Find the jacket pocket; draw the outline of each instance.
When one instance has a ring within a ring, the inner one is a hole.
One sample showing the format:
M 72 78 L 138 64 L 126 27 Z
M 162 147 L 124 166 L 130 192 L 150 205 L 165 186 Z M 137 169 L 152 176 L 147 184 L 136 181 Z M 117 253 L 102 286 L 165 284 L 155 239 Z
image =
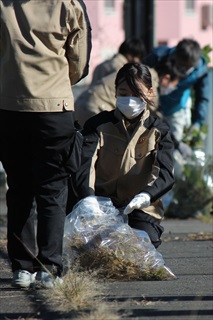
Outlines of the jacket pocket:
M 147 156 L 154 150 L 155 150 L 155 141 L 153 140 L 148 139 L 144 139 L 142 143 L 138 143 L 135 147 L 135 148 L 131 150 L 131 157 L 137 160 L 139 160 Z

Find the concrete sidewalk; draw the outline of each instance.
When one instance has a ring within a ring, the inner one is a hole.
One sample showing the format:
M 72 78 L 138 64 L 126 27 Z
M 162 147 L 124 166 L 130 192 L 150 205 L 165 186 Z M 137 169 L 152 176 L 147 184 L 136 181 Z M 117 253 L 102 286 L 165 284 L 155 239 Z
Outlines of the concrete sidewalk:
M 166 264 L 172 271 L 177 276 L 177 280 L 167 281 L 115 283 L 109 285 L 110 292 L 114 293 L 110 295 L 110 299 L 114 299 L 117 301 L 124 302 L 125 309 L 131 311 L 130 316 L 125 319 L 155 320 L 198 320 L 202 319 L 213 320 L 213 263 L 212 238 L 212 225 L 200 222 L 199 220 L 190 219 L 188 220 L 165 220 L 162 224 L 165 229 L 163 237 L 163 242 L 159 249 L 162 254 Z
M 107 282 L 105 289 L 104 296 L 109 304 L 109 308 L 118 311 L 122 319 L 127 320 L 135 319 L 140 320 L 213 320 L 213 260 L 212 241 L 210 235 L 212 236 L 212 225 L 193 219 L 187 220 L 165 220 L 162 224 L 165 229 L 163 237 L 163 242 L 159 249 L 162 254 L 166 264 L 172 271 L 177 276 L 177 280 L 165 281 L 145 281 L 123 282 Z M 35 320 L 39 319 L 48 320 L 57 320 L 70 319 L 79 320 L 75 313 L 60 312 L 51 309 L 44 303 L 42 303 L 42 297 L 39 291 L 23 290 L 15 290 L 10 286 L 11 280 L 11 274 L 8 263 L 5 248 L 5 225 L 1 229 L 0 266 L 0 319 Z

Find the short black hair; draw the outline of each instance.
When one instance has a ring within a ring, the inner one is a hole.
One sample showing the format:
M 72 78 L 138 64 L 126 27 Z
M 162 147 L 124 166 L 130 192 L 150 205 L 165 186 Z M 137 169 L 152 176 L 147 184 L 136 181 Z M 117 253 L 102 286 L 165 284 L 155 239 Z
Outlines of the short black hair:
M 193 66 L 197 65 L 201 55 L 201 50 L 200 46 L 198 42 L 192 39 L 189 39 L 185 38 L 178 43 L 175 49 L 174 56 L 177 65 L 181 66 L 185 66 L 189 68 Z
M 140 58 L 141 62 L 146 55 L 146 49 L 143 41 L 139 38 L 133 37 L 134 38 L 126 39 L 120 46 L 118 52 L 121 54 L 125 55 L 127 54 L 131 54 L 132 56 Z
M 164 75 L 169 74 L 172 81 L 177 79 L 181 79 L 183 76 L 183 75 L 176 66 L 175 63 L 175 61 L 171 56 L 167 55 L 168 56 L 164 56 L 158 63 L 155 68 L 155 69 L 157 72 L 159 77 L 166 76 Z

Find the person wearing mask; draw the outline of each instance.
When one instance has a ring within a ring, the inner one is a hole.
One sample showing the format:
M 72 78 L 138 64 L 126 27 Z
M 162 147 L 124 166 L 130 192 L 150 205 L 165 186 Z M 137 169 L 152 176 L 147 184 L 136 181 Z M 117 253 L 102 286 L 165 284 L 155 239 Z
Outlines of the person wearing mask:
M 91 29 L 85 5 L 82 0 L 59 1 L 9 0 L 2 0 L 0 4 L 1 8 L 0 19 L 1 46 L 0 51 L 1 58 L 0 125 L 0 140 L 1 160 L 7 176 L 8 191 L 6 196 L 7 202 L 8 230 L 8 253 L 11 263 L 13 275 L 12 286 L 19 288 L 29 288 L 34 282 L 36 287 L 51 288 L 58 282 L 62 281 L 62 245 L 67 199 L 69 173 L 66 166 L 72 167 L 71 151 L 75 134 L 75 130 L 73 113 L 74 107 L 74 100 L 71 86 L 78 82 L 88 74 L 88 66 L 91 47 Z M 35 216 L 35 204 L 37 213 Z
M 119 47 L 119 52 L 112 58 L 108 60 L 97 66 L 94 72 L 92 81 L 88 88 L 79 95 L 75 101 L 75 116 L 80 125 L 83 126 L 86 121 L 92 116 L 100 112 L 105 110 L 109 111 L 114 109 L 115 105 L 115 81 L 116 75 L 119 69 L 125 64 L 129 62 L 136 62 L 140 63 L 142 59 L 146 54 L 145 46 L 142 40 L 138 38 L 126 39 Z M 154 90 L 153 97 L 154 103 L 152 108 L 156 110 L 158 106 L 158 95 L 157 91 L 158 85 L 158 76 L 156 71 L 151 67 L 150 70 L 152 76 L 153 90 Z
M 183 39 L 176 45 L 178 46 L 172 48 L 165 46 L 154 48 L 152 52 L 146 57 L 142 61 L 150 67 L 155 68 L 156 70 L 160 68 L 161 64 L 165 57 L 169 58 L 179 74 L 179 81 L 177 81 L 176 85 L 169 85 L 165 90 L 165 85 L 161 83 L 159 98 L 160 110 L 170 126 L 172 132 L 177 141 L 181 141 L 183 137 L 184 129 L 189 125 L 186 113 L 190 108 L 190 103 L 191 89 L 194 89 L 194 99 L 192 109 L 192 120 L 190 124 L 190 131 L 199 130 L 200 126 L 205 122 L 209 99 L 209 85 L 207 64 L 205 58 L 202 54 L 200 46 L 198 42 L 192 39 Z M 186 118 L 188 123 L 184 122 Z
M 128 223 L 133 228 L 146 231 L 155 247 L 159 246 L 161 242 L 160 238 L 164 228 L 160 225 L 164 212 L 160 198 L 170 190 L 174 184 L 173 167 L 173 144 L 167 124 L 151 114 L 150 109 L 153 93 L 151 75 L 147 66 L 137 63 L 127 63 L 118 71 L 115 82 L 116 94 L 116 102 L 115 109 L 111 111 L 104 111 L 91 118 L 86 122 L 82 131 L 84 138 L 81 167 L 74 177 L 76 192 L 79 201 L 83 199 L 97 210 L 98 204 L 96 196 L 109 197 L 116 208 L 121 209 L 128 217 Z

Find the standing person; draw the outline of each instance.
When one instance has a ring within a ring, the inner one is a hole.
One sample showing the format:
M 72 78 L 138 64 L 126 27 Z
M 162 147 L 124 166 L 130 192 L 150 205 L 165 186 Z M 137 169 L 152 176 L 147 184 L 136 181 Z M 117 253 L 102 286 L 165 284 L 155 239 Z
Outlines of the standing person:
M 209 99 L 209 85 L 207 64 L 205 58 L 202 54 L 200 46 L 198 42 L 192 39 L 183 39 L 176 45 L 178 46 L 172 48 L 165 46 L 155 48 L 152 53 L 143 59 L 143 63 L 153 68 L 159 69 L 162 62 L 166 57 L 171 60 L 180 76 L 180 79 L 175 86 L 170 87 L 170 90 L 161 88 L 159 99 L 160 106 L 160 110 L 170 125 L 171 130 L 178 142 L 183 138 L 183 133 L 185 128 L 188 123 L 185 123 L 187 109 L 191 94 L 191 89 L 194 89 L 194 93 L 195 97 L 194 101 L 194 105 L 192 109 L 192 117 L 191 130 L 199 130 L 200 126 L 205 122 Z
M 144 65 L 136 63 L 128 63 L 123 66 L 117 74 L 115 82 L 116 92 L 116 108 L 112 111 L 104 111 L 89 119 L 85 124 L 83 131 L 84 141 L 81 167 L 75 177 L 75 183 L 78 200 L 84 199 L 84 201 L 92 202 L 95 208 L 99 206 L 94 195 L 98 196 L 109 197 L 117 208 L 125 208 L 124 213 L 128 215 L 129 225 L 134 228 L 146 231 L 155 247 L 159 246 L 161 242 L 160 237 L 163 231 L 160 223 L 164 213 L 160 198 L 171 189 L 174 182 L 173 171 L 173 143 L 171 139 L 168 126 L 158 118 L 151 114 L 149 108 L 152 102 L 153 89 L 149 69 Z
M 1 160 L 7 175 L 8 190 L 6 195 L 8 211 L 8 252 L 12 267 L 13 276 L 12 285 L 16 287 L 25 288 L 29 287 L 34 280 L 34 276 L 36 271 L 36 284 L 45 288 L 50 288 L 54 286 L 56 281 L 61 282 L 62 268 L 62 246 L 64 222 L 67 199 L 67 186 L 69 174 L 66 169 L 66 164 L 72 162 L 69 156 L 75 132 L 73 115 L 74 101 L 71 86 L 88 74 L 88 65 L 91 47 L 91 31 L 85 5 L 82 0 L 54 0 L 50 1 L 34 0 L 1 0 L 1 73 L 0 140 Z M 35 233 L 35 211 L 33 206 L 35 200 L 37 211 L 37 228 Z

